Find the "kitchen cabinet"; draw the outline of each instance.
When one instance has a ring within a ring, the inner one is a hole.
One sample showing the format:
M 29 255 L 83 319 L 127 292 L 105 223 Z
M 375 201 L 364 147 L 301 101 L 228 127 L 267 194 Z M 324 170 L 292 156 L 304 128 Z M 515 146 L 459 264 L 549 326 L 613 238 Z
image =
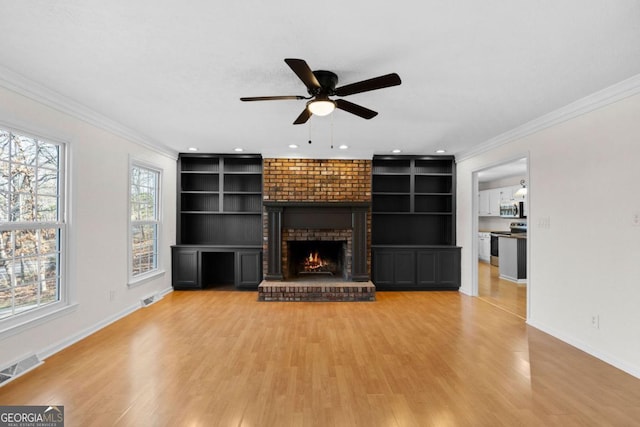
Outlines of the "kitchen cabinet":
M 478 235 L 478 256 L 479 260 L 486 262 L 490 262 L 491 250 L 491 237 L 490 233 L 486 232 L 480 232 Z
M 499 216 L 499 209 L 502 195 L 501 194 L 501 189 L 495 188 L 497 189 L 493 189 L 483 190 L 479 191 L 479 210 L 478 214 L 481 216 Z

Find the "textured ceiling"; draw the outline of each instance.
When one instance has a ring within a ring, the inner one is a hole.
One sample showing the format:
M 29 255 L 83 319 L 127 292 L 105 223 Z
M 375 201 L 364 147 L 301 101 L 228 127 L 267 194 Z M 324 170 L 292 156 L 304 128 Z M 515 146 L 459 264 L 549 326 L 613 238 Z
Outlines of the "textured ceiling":
M 0 0 L 0 66 L 66 97 L 134 131 L 150 142 L 182 152 L 194 146 L 203 152 L 232 152 L 236 146 L 268 156 L 368 158 L 398 148 L 410 154 L 432 154 L 441 147 L 451 154 L 462 153 L 501 134 L 595 92 L 640 73 L 640 1 L 564 0 L 524 1 L 518 0 L 394 1 L 326 1 L 319 3 L 282 0 L 271 2 L 248 0 L 233 2 L 149 0 L 51 0 L 31 1 Z M 282 95 L 307 95 L 304 87 L 282 59 L 304 58 L 313 69 L 326 69 L 337 73 L 342 85 L 396 71 L 403 78 L 400 86 L 349 96 L 348 100 L 380 112 L 370 121 L 339 110 L 327 117 L 312 117 L 306 125 L 291 125 L 304 107 L 304 101 L 239 102 L 241 96 Z M 346 151 L 336 148 L 343 143 L 350 147 Z M 288 144 L 299 144 L 299 149 L 289 149 Z

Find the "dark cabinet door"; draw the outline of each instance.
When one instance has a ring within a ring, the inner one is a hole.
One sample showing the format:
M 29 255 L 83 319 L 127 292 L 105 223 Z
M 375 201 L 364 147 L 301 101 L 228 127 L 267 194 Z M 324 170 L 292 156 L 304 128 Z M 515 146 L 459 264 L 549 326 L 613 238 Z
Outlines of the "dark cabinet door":
M 200 288 L 201 286 L 199 278 L 199 252 L 197 249 L 187 248 L 180 248 L 174 247 L 172 250 L 172 284 L 175 289 L 187 289 Z
M 417 256 L 417 277 L 418 285 L 422 287 L 432 287 L 436 286 L 438 278 L 437 277 L 437 263 L 438 259 L 437 252 L 432 250 L 426 251 L 418 251 Z
M 439 286 L 444 287 L 459 288 L 460 284 L 460 249 L 450 249 L 448 250 L 441 250 L 438 255 L 438 267 L 439 265 L 438 278 Z
M 375 285 L 386 289 L 390 289 L 394 287 L 400 288 L 413 287 L 416 285 L 416 274 L 415 251 L 407 250 L 373 250 L 373 281 Z
M 436 289 L 458 289 L 460 285 L 460 248 L 435 248 L 397 248 L 373 249 L 373 283 L 381 290 L 406 289 L 421 289 L 425 290 Z
M 378 286 L 394 285 L 394 251 L 376 250 L 373 253 L 373 282 Z
M 399 251 L 394 254 L 394 273 L 395 283 L 399 286 L 416 286 L 416 274 L 415 251 Z
M 243 288 L 256 288 L 262 280 L 262 259 L 260 250 L 256 250 L 254 251 L 238 251 L 236 254 L 236 287 Z

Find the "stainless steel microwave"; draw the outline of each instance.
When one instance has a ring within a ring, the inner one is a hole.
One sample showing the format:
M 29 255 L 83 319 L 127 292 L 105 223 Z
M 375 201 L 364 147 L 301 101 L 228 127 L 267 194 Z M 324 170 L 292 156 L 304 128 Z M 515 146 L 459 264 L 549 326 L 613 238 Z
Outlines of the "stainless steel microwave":
M 524 206 L 525 202 L 521 201 L 514 201 L 510 202 L 500 203 L 500 216 L 507 218 L 526 218 Z

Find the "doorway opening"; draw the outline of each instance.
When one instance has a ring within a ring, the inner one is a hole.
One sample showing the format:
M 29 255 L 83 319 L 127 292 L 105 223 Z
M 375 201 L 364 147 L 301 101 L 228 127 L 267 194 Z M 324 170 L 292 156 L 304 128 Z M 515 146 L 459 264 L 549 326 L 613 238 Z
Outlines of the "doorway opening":
M 529 193 L 528 158 L 523 156 L 490 166 L 474 173 L 474 195 L 477 207 L 475 222 L 476 226 L 474 239 L 477 255 L 474 259 L 474 272 L 473 295 L 493 305 L 524 319 L 528 317 L 528 304 L 529 282 L 527 276 L 530 254 L 528 241 L 529 233 L 528 227 Z

